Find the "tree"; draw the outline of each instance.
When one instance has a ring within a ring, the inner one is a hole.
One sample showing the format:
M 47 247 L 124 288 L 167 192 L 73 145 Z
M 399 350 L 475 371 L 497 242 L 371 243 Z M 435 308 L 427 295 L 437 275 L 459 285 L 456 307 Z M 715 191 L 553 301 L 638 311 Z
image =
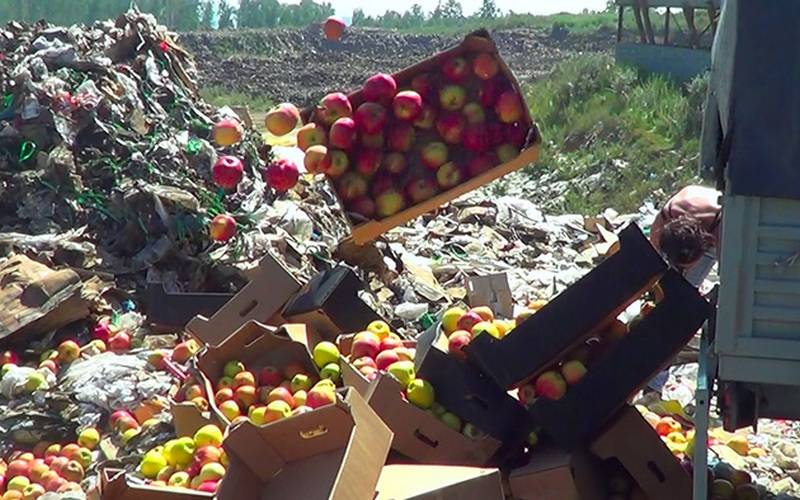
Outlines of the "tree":
M 225 0 L 219 0 L 218 13 L 219 11 L 218 29 L 222 30 L 233 29 L 235 28 L 236 9 Z
M 442 9 L 442 17 L 446 19 L 451 19 L 451 20 L 464 18 L 462 4 L 457 0 L 447 0 Z
M 200 8 L 200 29 L 205 30 L 212 30 L 214 26 L 213 27 L 214 20 L 216 16 L 216 3 L 212 0 L 205 0 Z
M 477 17 L 483 19 L 493 19 L 498 18 L 500 14 L 499 10 L 496 5 L 494 0 L 483 0 L 480 8 L 476 14 Z
M 425 16 L 421 6 L 418 4 L 413 4 L 409 11 L 408 11 L 403 15 L 405 27 L 419 27 L 424 26 L 425 22 Z
M 351 21 L 353 26 L 364 26 L 366 21 L 367 17 L 364 12 L 361 8 L 356 8 L 353 12 Z

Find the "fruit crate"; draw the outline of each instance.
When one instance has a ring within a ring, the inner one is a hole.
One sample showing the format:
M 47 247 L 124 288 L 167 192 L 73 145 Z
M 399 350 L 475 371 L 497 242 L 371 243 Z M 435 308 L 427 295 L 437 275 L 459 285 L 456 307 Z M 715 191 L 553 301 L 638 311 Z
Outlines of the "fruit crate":
M 500 340 L 488 335 L 477 336 L 465 349 L 469 360 L 501 387 L 510 389 L 537 375 L 547 367 L 594 334 L 602 331 L 623 311 L 647 290 L 652 287 L 667 269 L 667 265 L 635 224 L 630 224 L 619 232 L 620 249 L 572 285 L 566 289 Z
M 564 396 L 557 400 L 537 398 L 528 409 L 533 419 L 560 447 L 570 450 L 587 443 L 612 417 L 624 404 L 669 362 L 696 333 L 711 313 L 711 307 L 695 288 L 674 270 L 669 270 L 658 283 L 665 294 L 653 310 L 634 325 L 626 336 L 614 344 L 578 382 L 568 388 Z
M 429 198 L 414 204 L 407 204 L 405 208 L 382 219 L 366 218 L 348 209 L 347 205 L 337 191 L 335 182 L 329 178 L 332 187 L 351 227 L 351 238 L 358 246 L 373 240 L 393 228 L 408 222 L 490 182 L 533 163 L 538 159 L 541 138 L 538 129 L 532 120 L 518 82 L 500 56 L 494 42 L 484 29 L 466 36 L 460 44 L 393 74 L 398 90 L 409 88 L 414 77 L 426 73 L 439 73 L 447 61 L 463 56 L 484 52 L 492 55 L 497 62 L 499 69 L 496 77 L 502 86 L 515 92 L 521 103 L 521 118 L 512 124 L 517 130 L 519 155 L 502 163 L 495 157 L 492 167 L 482 168 L 473 176 L 466 175 L 463 181 L 438 193 Z M 405 153 L 407 158 L 420 154 L 423 144 L 429 140 L 439 141 L 440 137 L 435 130 L 416 129 L 416 142 L 412 149 Z M 412 164 L 400 178 L 392 178 L 392 186 L 405 185 L 422 177 L 417 172 L 426 169 L 423 165 Z M 458 147 L 451 159 L 463 164 L 483 155 Z M 353 110 L 364 102 L 362 90 L 348 94 Z M 478 84 L 469 85 L 465 83 L 468 96 L 478 99 Z M 314 117 L 314 108 L 303 110 L 302 117 L 305 123 Z M 465 168 L 461 165 L 462 176 Z
M 511 396 L 473 366 L 464 361 L 458 359 L 446 352 L 446 339 L 440 332 L 439 324 L 435 324 L 417 339 L 417 349 L 415 363 L 417 374 L 432 384 L 436 392 L 436 401 L 463 421 L 475 425 L 479 430 L 503 442 L 503 447 L 498 453 L 498 457 L 509 456 L 525 441 L 531 427 L 531 419 L 520 402 Z

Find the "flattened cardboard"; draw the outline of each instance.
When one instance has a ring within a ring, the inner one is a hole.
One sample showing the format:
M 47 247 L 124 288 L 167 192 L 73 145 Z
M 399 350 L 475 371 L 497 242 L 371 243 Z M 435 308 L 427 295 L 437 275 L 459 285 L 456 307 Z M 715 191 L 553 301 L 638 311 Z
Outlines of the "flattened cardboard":
M 521 500 L 605 500 L 607 496 L 599 461 L 584 450 L 568 453 L 555 448 L 542 448 L 535 451 L 528 465 L 511 471 L 509 475 L 509 485 L 513 498 Z
M 232 298 L 228 301 L 210 318 L 198 315 L 187 324 L 186 330 L 203 343 L 212 346 L 218 346 L 232 332 L 251 320 L 277 325 L 285 322 L 279 313 L 283 305 L 301 288 L 300 284 L 284 266 L 273 256 L 267 255 L 260 262 L 257 274 Z
M 306 369 L 309 374 L 319 375 L 308 347 L 317 344 L 313 334 L 307 331 L 305 325 L 286 324 L 277 329 L 252 320 L 246 323 L 217 346 L 208 346 L 197 359 L 197 365 L 201 373 L 205 378 L 204 383 L 207 393 L 214 394 L 212 382 L 222 377 L 225 364 L 232 359 L 240 361 L 251 371 L 257 375 L 261 368 L 271 365 L 281 369 L 291 362 L 300 362 Z M 226 424 L 231 424 L 219 410 L 213 397 L 209 397 L 209 405 L 217 419 Z
M 358 293 L 364 286 L 352 269 L 342 264 L 332 269 L 319 273 L 304 287 L 302 291 L 289 300 L 283 310 L 282 315 L 291 322 L 304 323 L 316 331 L 322 339 L 333 341 L 340 334 L 363 330 L 370 322 L 383 319 L 359 298 Z
M 590 451 L 601 459 L 616 458 L 625 468 L 646 495 L 649 500 L 690 500 L 692 496 L 692 483 L 690 477 L 660 438 L 635 408 L 626 405 L 614 418 L 608 428 L 590 444 Z
M 630 332 L 617 342 L 598 360 L 578 383 L 569 387 L 565 395 L 559 400 L 537 399 L 528 410 L 534 419 L 559 446 L 569 450 L 585 445 L 603 428 L 620 408 L 670 361 L 697 332 L 711 312 L 709 304 L 696 289 L 674 270 L 670 270 L 661 278 L 660 285 L 664 293 L 664 298 L 653 310 L 633 327 Z
M 373 498 L 380 473 L 390 448 L 392 433 L 354 389 L 346 387 L 337 403 L 259 427 L 245 421 L 233 428 L 223 444 L 230 460 L 230 466 L 217 494 L 220 499 L 267 499 L 287 498 L 352 500 Z
M 101 469 L 100 474 L 100 499 L 105 500 L 188 500 L 211 499 L 214 495 L 210 493 L 206 493 L 188 489 L 156 487 L 140 484 L 129 480 L 125 470 L 117 469 Z
M 485 468 L 427 465 L 387 465 L 382 470 L 376 491 L 376 500 L 504 500 L 500 470 L 493 468 Z
M 508 273 L 500 273 L 484 276 L 469 277 L 467 280 L 468 302 L 471 307 L 482 306 L 490 306 L 497 315 L 507 318 L 514 318 L 514 303 L 508 280 Z
M 388 375 L 382 375 L 369 386 L 366 398 L 368 404 L 394 433 L 392 448 L 410 458 L 424 464 L 461 465 L 487 465 L 501 445 L 499 441 L 488 436 L 474 440 L 450 428 L 429 412 L 416 407 L 403 400 L 401 396 L 402 388 L 398 382 Z
M 635 300 L 655 283 L 667 269 L 667 265 L 635 224 L 630 224 L 620 232 L 621 249 L 562 292 L 500 340 L 487 336 L 479 336 L 465 348 L 468 358 L 500 386 L 509 389 L 537 375 L 559 360 L 569 351 L 597 332 L 601 331 Z

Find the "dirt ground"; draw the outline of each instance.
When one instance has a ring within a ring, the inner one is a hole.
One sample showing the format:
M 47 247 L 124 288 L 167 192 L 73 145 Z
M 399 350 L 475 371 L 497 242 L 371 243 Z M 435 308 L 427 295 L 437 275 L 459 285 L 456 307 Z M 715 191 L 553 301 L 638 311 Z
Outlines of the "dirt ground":
M 318 27 L 303 29 L 245 30 L 233 32 L 199 32 L 182 34 L 179 41 L 195 55 L 202 84 L 267 97 L 276 102 L 289 101 L 301 106 L 310 105 L 328 92 L 352 90 L 360 86 L 367 77 L 377 72 L 393 72 L 457 43 L 461 37 L 430 34 L 409 34 L 377 29 L 349 29 L 340 43 L 331 43 L 323 38 Z M 571 55 L 587 51 L 594 52 L 609 50 L 613 43 L 613 33 L 601 31 L 588 36 L 581 36 L 530 29 L 515 29 L 491 32 L 501 53 L 520 81 L 538 77 L 549 72 L 555 63 Z

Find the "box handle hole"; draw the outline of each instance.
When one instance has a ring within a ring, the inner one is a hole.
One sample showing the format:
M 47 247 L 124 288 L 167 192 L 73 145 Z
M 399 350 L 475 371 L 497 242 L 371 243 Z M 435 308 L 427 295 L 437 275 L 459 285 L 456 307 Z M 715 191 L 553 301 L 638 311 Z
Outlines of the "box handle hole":
M 423 434 L 419 429 L 414 430 L 414 435 L 416 438 L 432 448 L 438 447 L 438 441 L 432 439 Z
M 657 464 L 652 461 L 647 461 L 647 467 L 659 483 L 664 483 L 666 479 L 665 475 L 660 469 Z
M 328 432 L 328 429 L 324 426 L 321 425 L 317 427 L 309 430 L 304 431 L 300 431 L 300 436 L 304 439 L 311 439 L 322 436 Z
M 241 311 L 240 309 L 239 315 L 240 317 L 244 317 L 252 311 L 258 305 L 258 301 L 257 300 L 253 300 L 245 306 Z

